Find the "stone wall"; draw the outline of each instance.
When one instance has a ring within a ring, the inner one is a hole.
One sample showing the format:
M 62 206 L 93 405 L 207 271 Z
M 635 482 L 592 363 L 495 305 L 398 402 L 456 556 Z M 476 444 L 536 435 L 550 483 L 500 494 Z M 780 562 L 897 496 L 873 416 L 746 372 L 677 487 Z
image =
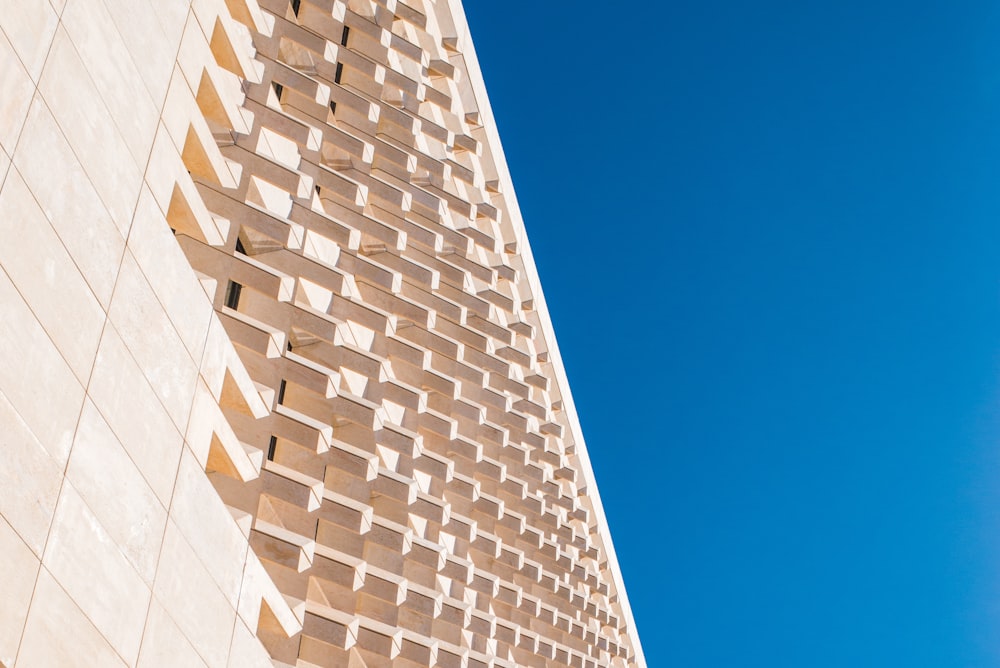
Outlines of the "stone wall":
M 256 477 L 262 456 L 228 437 L 221 405 L 261 416 L 267 411 L 213 310 L 203 282 L 192 270 L 174 239 L 168 218 L 193 219 L 184 195 L 196 193 L 186 164 L 193 164 L 189 137 L 204 120 L 194 99 L 202 79 L 230 77 L 236 93 L 240 84 L 235 74 L 221 72 L 214 56 L 236 32 L 218 28 L 232 21 L 224 3 L 147 0 L 6 0 L 0 3 L 0 175 L 0 448 L 6 457 L 0 472 L 0 664 L 7 667 L 182 666 L 271 666 L 268 654 L 256 638 L 260 621 L 293 636 L 299 624 L 249 549 L 248 526 L 239 524 L 217 495 L 204 472 L 219 469 L 244 481 Z
M 576 415 L 461 5 L 447 0 L 0 0 L 0 314 L 0 444 L 9 457 L 0 470 L 0 666 L 14 666 L 353 666 L 642 666 L 644 662 Z

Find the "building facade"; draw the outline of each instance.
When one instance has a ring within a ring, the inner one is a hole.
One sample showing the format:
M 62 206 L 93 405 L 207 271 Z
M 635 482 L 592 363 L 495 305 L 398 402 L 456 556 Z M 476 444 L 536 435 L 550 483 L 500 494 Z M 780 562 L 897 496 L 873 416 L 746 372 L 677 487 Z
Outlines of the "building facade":
M 460 0 L 0 0 L 0 438 L 7 459 L 0 469 L 0 667 L 497 666 L 645 666 L 644 659 Z

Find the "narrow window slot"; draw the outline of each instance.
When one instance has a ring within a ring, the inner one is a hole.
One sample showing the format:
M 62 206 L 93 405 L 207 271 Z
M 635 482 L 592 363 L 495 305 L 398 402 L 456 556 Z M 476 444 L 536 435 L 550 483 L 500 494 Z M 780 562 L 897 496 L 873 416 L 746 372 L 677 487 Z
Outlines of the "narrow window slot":
M 238 237 L 236 242 L 235 251 L 246 256 L 247 252 L 240 238 Z
M 282 379 L 280 383 L 277 400 L 278 405 L 283 403 L 286 387 L 286 380 Z
M 343 63 L 338 63 L 336 67 L 335 75 L 334 82 L 340 85 L 343 71 Z
M 291 0 L 291 7 L 295 16 L 298 17 L 301 3 L 301 0 Z
M 350 31 L 350 27 L 345 25 L 343 29 L 341 40 L 341 45 L 346 46 L 348 45 L 348 39 Z
M 234 310 L 238 308 L 243 285 L 231 280 L 228 283 L 225 299 L 225 306 Z
M 281 101 L 283 90 L 283 85 L 279 83 L 275 82 L 272 85 L 279 102 Z
M 267 455 L 267 460 L 274 461 L 275 450 L 276 448 L 277 437 L 271 434 Z

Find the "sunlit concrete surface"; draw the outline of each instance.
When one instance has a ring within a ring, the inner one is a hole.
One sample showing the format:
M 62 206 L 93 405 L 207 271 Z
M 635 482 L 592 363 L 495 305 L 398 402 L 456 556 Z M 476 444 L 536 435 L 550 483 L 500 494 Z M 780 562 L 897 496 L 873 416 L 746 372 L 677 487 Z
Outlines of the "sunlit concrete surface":
M 496 666 L 645 666 L 582 436 L 462 9 L 458 0 L 195 0 L 0 0 L 0 315 L 0 556 L 0 666 L 19 667 Z

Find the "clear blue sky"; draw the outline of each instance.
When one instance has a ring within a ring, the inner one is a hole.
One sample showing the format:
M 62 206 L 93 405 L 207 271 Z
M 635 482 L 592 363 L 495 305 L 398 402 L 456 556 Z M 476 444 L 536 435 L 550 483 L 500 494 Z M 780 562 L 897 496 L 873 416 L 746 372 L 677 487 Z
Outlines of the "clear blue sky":
M 650 666 L 696 667 L 1000 667 L 1000 101 L 1000 2 L 789 1 L 697 0 L 637 3 L 464 0 Z

